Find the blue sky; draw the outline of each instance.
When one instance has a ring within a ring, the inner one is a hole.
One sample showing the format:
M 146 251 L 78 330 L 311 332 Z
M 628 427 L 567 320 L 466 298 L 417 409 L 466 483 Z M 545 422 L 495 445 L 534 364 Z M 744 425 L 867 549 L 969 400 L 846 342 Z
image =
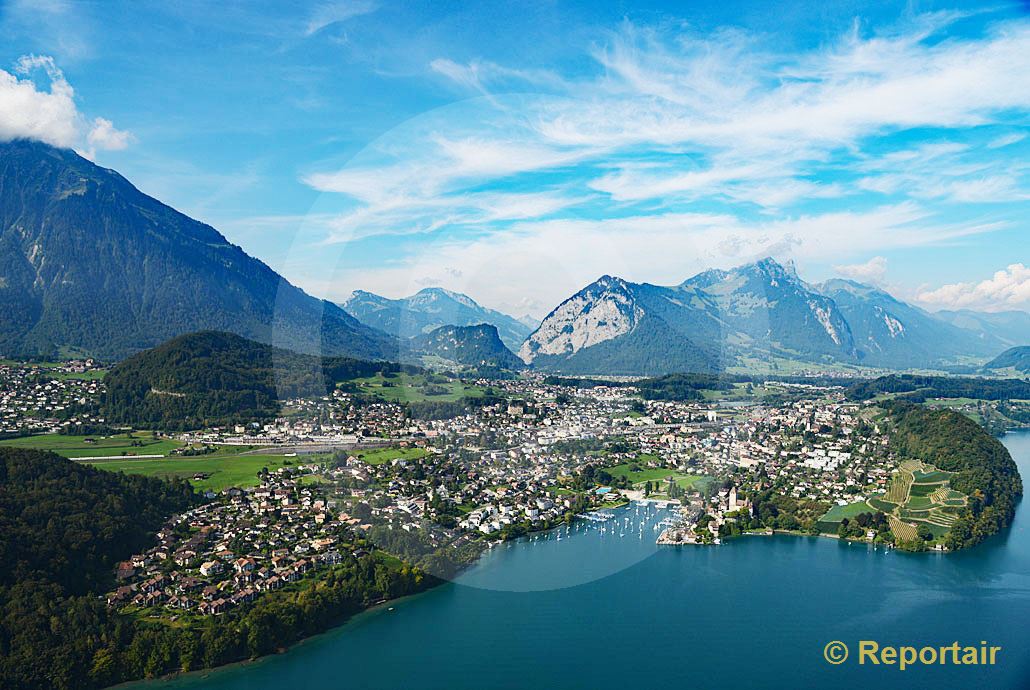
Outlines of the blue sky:
M 877 284 L 931 309 L 966 307 L 992 310 L 1030 307 L 1030 18 L 1025 3 L 724 2 L 650 3 L 319 2 L 302 8 L 281 3 L 33 2 L 0 2 L 0 137 L 29 136 L 73 148 L 121 172 L 144 191 L 211 225 L 313 294 L 339 300 L 358 287 L 397 297 L 434 284 L 465 292 L 491 307 L 539 316 L 604 272 L 658 284 L 675 284 L 706 267 L 730 267 L 766 255 L 795 260 L 803 277 L 815 282 L 838 274 Z

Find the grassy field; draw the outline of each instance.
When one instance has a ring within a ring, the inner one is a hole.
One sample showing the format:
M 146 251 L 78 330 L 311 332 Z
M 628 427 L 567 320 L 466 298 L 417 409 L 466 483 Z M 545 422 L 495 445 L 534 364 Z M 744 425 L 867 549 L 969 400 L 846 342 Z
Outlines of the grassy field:
M 57 380 L 102 380 L 108 371 L 104 369 L 93 369 L 81 373 L 75 372 L 50 371 L 45 373 L 47 377 Z
M 410 460 L 424 457 L 429 453 L 425 449 L 419 448 L 384 448 L 379 449 L 356 452 L 353 455 L 365 463 L 372 465 L 378 465 L 386 463 L 396 459 L 403 459 Z
M 173 449 L 183 445 L 179 442 L 167 439 L 154 439 L 149 432 L 136 432 L 131 439 L 124 434 L 109 437 L 87 436 L 69 436 L 53 434 L 17 438 L 0 441 L 0 445 L 52 451 L 69 458 L 114 456 L 125 455 L 166 455 Z M 92 443 L 87 443 L 85 439 L 92 439 Z M 141 445 L 133 445 L 134 441 Z
M 179 477 L 189 480 L 197 489 L 218 491 L 231 486 L 247 487 L 258 485 L 257 473 L 264 467 L 273 470 L 288 464 L 310 464 L 321 460 L 316 456 L 289 457 L 279 454 L 243 454 L 255 448 L 251 446 L 219 446 L 215 453 L 195 456 L 170 455 L 170 451 L 184 444 L 170 439 L 153 439 L 149 432 L 136 432 L 132 440 L 123 434 L 110 437 L 98 437 L 47 435 L 19 438 L 0 441 L 1 445 L 52 451 L 71 459 L 112 456 L 113 459 L 83 461 L 104 470 L 159 477 Z M 165 455 L 161 458 L 140 458 L 133 455 Z M 140 441 L 143 446 L 131 446 L 133 440 Z M 208 475 L 205 479 L 192 479 L 199 474 Z M 94 438 L 96 443 L 85 443 L 85 438 Z
M 839 523 L 844 518 L 851 519 L 862 513 L 869 513 L 874 511 L 866 501 L 859 501 L 845 505 L 835 505 L 828 510 L 820 519 L 821 522 L 830 522 Z
M 233 486 L 244 488 L 258 485 L 257 473 L 263 468 L 274 470 L 285 465 L 310 464 L 311 459 L 273 455 L 212 454 L 202 456 L 149 459 L 124 459 L 93 461 L 87 463 L 104 470 L 158 477 L 178 477 L 186 479 L 198 489 L 218 491 Z M 194 480 L 193 477 L 200 474 L 209 475 L 205 478 Z
M 415 375 L 400 373 L 385 377 L 381 374 L 352 381 L 363 393 L 376 396 L 391 402 L 411 402 L 432 401 L 451 402 L 466 397 L 478 397 L 483 395 L 483 388 L 465 384 L 460 381 L 438 377 L 435 382 L 428 381 L 426 376 L 421 374 Z
M 676 470 L 661 468 L 648 468 L 642 467 L 638 470 L 629 469 L 635 463 L 625 463 L 604 469 L 614 477 L 626 477 L 630 483 L 637 485 L 648 481 L 663 482 L 671 477 L 681 488 L 690 489 L 699 481 L 707 478 L 700 475 L 687 474 Z

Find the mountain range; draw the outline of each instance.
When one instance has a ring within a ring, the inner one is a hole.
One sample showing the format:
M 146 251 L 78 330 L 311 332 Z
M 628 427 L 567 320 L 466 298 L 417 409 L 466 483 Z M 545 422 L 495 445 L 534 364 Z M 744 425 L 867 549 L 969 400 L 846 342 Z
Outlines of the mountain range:
M 1030 315 L 1023 312 L 926 312 L 871 286 L 837 278 L 815 286 L 801 279 L 793 267 L 768 258 L 729 270 L 708 270 L 670 287 L 603 276 L 562 302 L 538 324 L 531 317 L 516 318 L 481 306 L 466 295 L 432 287 L 398 300 L 359 290 L 340 306 L 307 294 L 213 229 L 144 194 L 115 171 L 98 166 L 73 152 L 22 139 L 0 144 L 0 355 L 90 355 L 113 361 L 191 331 L 219 330 L 299 352 L 421 363 L 428 354 L 460 367 L 522 368 L 520 361 L 539 370 L 570 373 L 651 375 L 672 372 L 713 372 L 783 359 L 816 364 L 869 365 L 886 368 L 919 368 L 987 360 L 1009 347 L 1030 343 Z
M 979 312 L 971 310 L 943 310 L 935 312 L 934 316 L 975 334 L 986 343 L 998 350 L 1007 347 L 1023 345 L 1030 342 L 1030 313 L 1016 310 L 993 312 Z
M 968 358 L 986 358 L 996 355 L 1006 344 L 990 331 L 990 321 L 999 315 L 982 315 L 982 329 L 967 328 L 896 299 L 879 288 L 837 278 L 815 286 L 802 280 L 792 265 L 783 266 L 770 257 L 729 270 L 707 270 L 674 286 L 659 286 L 604 276 L 558 305 L 518 350 L 522 359 L 539 369 L 569 373 L 658 374 L 674 371 L 714 372 L 730 366 L 749 366 L 756 360 L 784 359 L 821 364 L 866 365 L 887 368 L 912 368 L 938 366 Z M 1020 332 L 1016 317 L 1008 317 L 1013 323 L 1009 337 L 1030 339 L 1030 329 Z
M 362 290 L 355 291 L 350 298 L 341 304 L 342 308 L 366 324 L 401 338 L 411 338 L 423 335 L 443 326 L 473 326 L 486 323 L 495 326 L 501 340 L 510 349 L 517 350 L 525 339 L 538 324 L 527 323 L 497 311 L 482 306 L 466 295 L 437 287 L 428 287 L 413 295 L 398 299 L 392 299 Z

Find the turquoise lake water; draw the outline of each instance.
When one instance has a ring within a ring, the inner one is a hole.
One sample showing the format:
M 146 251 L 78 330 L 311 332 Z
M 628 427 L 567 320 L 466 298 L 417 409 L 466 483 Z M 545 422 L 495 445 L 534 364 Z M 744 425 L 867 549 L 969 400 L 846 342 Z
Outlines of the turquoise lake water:
M 207 673 L 134 685 L 145 690 L 286 690 L 298 688 L 415 689 L 547 688 L 595 690 L 600 687 L 663 688 L 939 688 L 1020 688 L 1030 686 L 1030 513 L 1025 500 L 1010 531 L 977 548 L 956 554 L 905 554 L 827 539 L 782 536 L 741 538 L 719 547 L 657 547 L 655 525 L 668 514 L 654 508 L 621 508 L 607 524 L 588 524 L 495 549 L 458 581 L 367 613 L 284 654 Z M 857 640 L 874 640 L 883 645 L 1001 645 L 996 666 L 876 667 L 857 663 Z M 1026 482 L 1030 475 L 1030 432 L 1004 438 Z M 823 647 L 835 639 L 851 647 L 850 659 L 836 667 L 825 662 Z

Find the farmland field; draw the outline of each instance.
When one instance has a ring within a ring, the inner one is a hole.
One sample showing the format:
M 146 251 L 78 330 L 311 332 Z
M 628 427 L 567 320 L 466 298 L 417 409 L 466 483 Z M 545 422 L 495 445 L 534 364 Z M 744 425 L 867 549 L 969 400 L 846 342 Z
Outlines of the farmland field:
M 928 472 L 917 470 L 913 472 L 915 483 L 937 483 L 945 481 L 951 477 L 953 473 L 940 470 L 936 470 Z
M 912 541 L 917 539 L 916 527 L 923 524 L 938 538 L 946 534 L 948 530 L 957 520 L 959 514 L 967 504 L 967 496 L 950 488 L 949 480 L 953 473 L 939 470 L 933 466 L 915 461 L 905 461 L 893 476 L 887 492 L 883 498 L 899 505 L 886 509 L 890 504 L 874 498 L 869 499 L 870 504 L 882 509 L 888 514 L 891 530 L 899 540 Z
M 629 469 L 636 463 L 625 463 L 604 469 L 614 477 L 626 477 L 629 482 L 634 485 L 649 481 L 654 482 L 662 482 L 671 477 L 681 488 L 688 489 L 708 478 L 700 475 L 693 475 L 666 468 L 649 468 L 640 466 L 638 470 Z
M 911 485 L 910 492 L 910 497 L 927 497 L 943 488 L 947 487 L 947 482 L 939 482 L 941 483 L 927 484 L 921 484 L 915 483 Z
M 918 539 L 918 535 L 915 526 L 901 520 L 897 517 L 893 515 L 887 515 L 891 530 L 899 540 L 908 541 L 914 541 Z

